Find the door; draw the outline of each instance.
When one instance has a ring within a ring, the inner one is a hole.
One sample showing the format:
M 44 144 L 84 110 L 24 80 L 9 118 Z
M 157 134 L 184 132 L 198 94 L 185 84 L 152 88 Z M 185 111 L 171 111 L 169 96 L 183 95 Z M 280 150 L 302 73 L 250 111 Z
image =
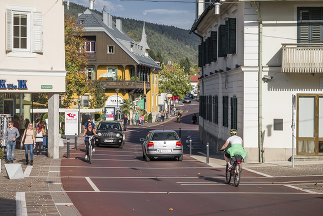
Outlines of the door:
M 304 155 L 323 155 L 323 95 L 298 95 L 297 123 L 297 154 Z

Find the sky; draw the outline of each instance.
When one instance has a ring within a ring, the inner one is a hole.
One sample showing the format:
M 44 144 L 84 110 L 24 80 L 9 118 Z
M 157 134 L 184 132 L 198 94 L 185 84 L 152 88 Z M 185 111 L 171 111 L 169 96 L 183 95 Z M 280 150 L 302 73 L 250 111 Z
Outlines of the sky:
M 196 0 L 180 0 L 181 2 L 169 2 L 172 1 L 179 1 L 177 0 L 158 0 L 161 1 L 169 1 L 167 2 L 150 2 L 153 0 L 95 0 L 94 4 L 94 8 L 101 12 L 105 5 L 107 11 L 114 16 L 116 16 L 128 18 L 132 18 L 138 20 L 145 20 L 149 22 L 173 26 L 185 29 L 190 29 L 195 19 L 195 10 L 196 4 L 192 2 Z M 69 0 L 72 2 L 89 7 L 89 0 Z M 184 2 L 190 2 L 188 3 L 182 3 Z

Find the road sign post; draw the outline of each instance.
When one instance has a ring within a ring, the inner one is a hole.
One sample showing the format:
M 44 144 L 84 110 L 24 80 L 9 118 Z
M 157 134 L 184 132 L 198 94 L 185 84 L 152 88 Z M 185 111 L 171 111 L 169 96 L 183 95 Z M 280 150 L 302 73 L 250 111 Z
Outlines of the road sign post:
M 206 163 L 209 164 L 209 142 L 207 142 L 206 148 L 207 154 L 206 159 Z

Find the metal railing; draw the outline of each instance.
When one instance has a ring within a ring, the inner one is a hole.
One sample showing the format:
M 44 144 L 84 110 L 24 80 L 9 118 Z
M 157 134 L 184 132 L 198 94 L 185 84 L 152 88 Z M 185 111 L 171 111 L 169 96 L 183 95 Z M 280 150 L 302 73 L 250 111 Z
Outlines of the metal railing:
M 323 73 L 323 43 L 288 43 L 282 45 L 282 72 L 293 73 Z

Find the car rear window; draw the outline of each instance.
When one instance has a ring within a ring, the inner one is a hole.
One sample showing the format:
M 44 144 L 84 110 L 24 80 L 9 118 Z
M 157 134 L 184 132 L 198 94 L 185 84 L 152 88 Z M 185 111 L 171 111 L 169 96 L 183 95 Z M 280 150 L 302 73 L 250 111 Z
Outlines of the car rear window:
M 156 141 L 169 140 L 179 140 L 179 138 L 176 132 L 161 132 L 159 133 L 154 133 L 152 136 L 152 141 Z
M 98 127 L 98 130 L 109 130 L 107 129 L 121 130 L 120 124 L 118 123 L 100 123 Z

